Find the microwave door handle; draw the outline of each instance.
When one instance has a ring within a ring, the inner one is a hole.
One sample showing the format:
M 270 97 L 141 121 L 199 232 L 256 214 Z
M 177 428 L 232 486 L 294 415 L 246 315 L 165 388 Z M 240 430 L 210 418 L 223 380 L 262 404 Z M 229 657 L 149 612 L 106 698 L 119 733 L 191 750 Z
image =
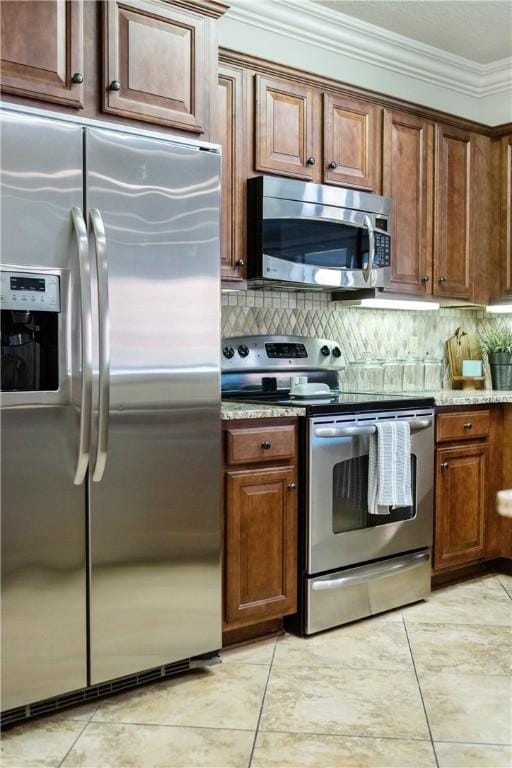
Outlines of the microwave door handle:
M 96 456 L 92 473 L 92 482 L 101 482 L 107 461 L 110 400 L 110 334 L 109 311 L 108 276 L 107 242 L 103 220 L 100 211 L 96 209 L 91 209 L 89 214 L 96 256 L 99 318 L 99 390 L 98 413 L 98 430 Z
M 373 267 L 375 255 L 375 237 L 373 225 L 370 216 L 366 215 L 364 217 L 364 223 L 368 231 L 369 246 L 368 263 L 367 268 L 363 271 L 363 275 L 365 282 L 370 282 L 370 286 L 373 271 Z
M 73 479 L 74 485 L 81 485 L 84 481 L 89 463 L 91 428 L 93 367 L 91 283 L 89 257 L 89 245 L 86 227 L 82 212 L 76 205 L 71 210 L 71 215 L 75 236 L 78 254 L 81 326 L 81 369 L 80 417 L 78 447 L 78 454 Z

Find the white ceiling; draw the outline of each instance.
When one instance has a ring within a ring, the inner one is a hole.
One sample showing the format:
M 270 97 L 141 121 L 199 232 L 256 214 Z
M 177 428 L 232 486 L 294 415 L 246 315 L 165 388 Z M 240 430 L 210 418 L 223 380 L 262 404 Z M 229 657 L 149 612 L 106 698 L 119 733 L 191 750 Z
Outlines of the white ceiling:
M 337 12 L 348 15 L 391 31 L 482 64 L 486 64 L 512 56 L 512 0 L 313 0 L 319 5 Z

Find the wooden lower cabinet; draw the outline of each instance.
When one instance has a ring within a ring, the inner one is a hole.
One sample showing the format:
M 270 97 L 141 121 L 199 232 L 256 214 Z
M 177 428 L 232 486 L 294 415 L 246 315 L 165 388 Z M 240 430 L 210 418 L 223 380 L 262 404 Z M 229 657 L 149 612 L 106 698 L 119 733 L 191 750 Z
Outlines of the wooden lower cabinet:
M 297 510 L 296 471 L 294 467 L 282 468 L 266 468 L 242 471 L 227 471 L 226 476 L 226 528 L 225 551 L 225 629 L 244 626 L 296 612 L 297 592 Z
M 434 567 L 436 571 L 471 563 L 485 558 L 485 540 L 486 508 L 488 504 L 488 446 L 486 442 L 473 442 L 436 449 L 436 485 Z

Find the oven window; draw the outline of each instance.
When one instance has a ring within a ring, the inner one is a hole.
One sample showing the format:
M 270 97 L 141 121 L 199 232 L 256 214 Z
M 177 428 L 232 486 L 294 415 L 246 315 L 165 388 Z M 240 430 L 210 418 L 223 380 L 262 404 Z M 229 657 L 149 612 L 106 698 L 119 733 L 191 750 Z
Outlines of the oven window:
M 369 514 L 367 501 L 368 487 L 368 453 L 336 464 L 333 470 L 333 516 L 332 525 L 334 533 L 342 533 L 355 530 L 374 527 L 380 525 L 412 519 L 416 516 L 416 456 L 411 454 L 411 471 L 413 506 L 398 508 L 390 511 L 390 515 L 377 515 Z
M 263 253 L 294 263 L 327 268 L 341 268 L 359 270 L 367 267 L 369 246 L 367 229 L 355 226 L 323 220 L 305 219 L 265 219 L 263 223 Z

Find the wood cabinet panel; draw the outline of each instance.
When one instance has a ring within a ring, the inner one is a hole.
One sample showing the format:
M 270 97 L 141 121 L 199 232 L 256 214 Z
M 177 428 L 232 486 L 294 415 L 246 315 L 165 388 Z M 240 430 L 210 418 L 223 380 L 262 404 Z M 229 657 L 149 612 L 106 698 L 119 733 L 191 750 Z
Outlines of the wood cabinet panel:
M 378 124 L 381 110 L 375 105 L 355 99 L 324 94 L 324 181 L 332 184 L 336 184 L 374 191 L 377 189 L 377 164 L 379 140 Z
M 310 88 L 279 80 L 271 80 L 256 74 L 255 82 L 256 94 L 255 137 L 255 169 L 264 172 L 272 172 L 308 180 L 313 178 L 316 159 L 314 150 L 315 144 L 314 131 L 313 98 Z
M 501 138 L 500 169 L 500 241 L 501 283 L 501 291 L 503 295 L 512 293 L 512 135 Z
M 206 53 L 206 40 L 208 20 L 203 16 L 158 0 L 111 0 L 103 4 L 104 10 L 105 38 L 104 42 L 105 56 L 104 109 L 108 112 L 201 133 L 204 129 L 205 111 L 205 94 L 208 87 Z
M 383 195 L 393 198 L 392 277 L 389 290 L 427 296 L 432 293 L 432 240 L 431 236 L 433 205 L 433 126 L 428 121 L 409 114 L 386 110 L 384 114 L 383 135 Z
M 226 430 L 226 461 L 229 465 L 280 460 L 290 460 L 295 457 L 296 449 L 296 428 L 292 425 L 278 426 L 274 425 L 267 428 L 239 428 Z
M 292 487 L 296 482 L 296 474 L 293 468 L 227 472 L 227 496 L 225 571 L 225 619 L 227 624 L 238 626 L 285 615 L 296 611 L 297 593 L 297 510 L 296 493 Z
M 215 115 L 211 140 L 222 145 L 221 227 L 220 247 L 221 251 L 221 276 L 223 280 L 240 281 L 244 279 L 245 241 L 245 181 L 246 177 L 245 136 L 246 125 L 244 75 L 243 70 L 220 64 L 219 68 Z
M 456 566 L 478 560 L 483 558 L 485 553 L 485 524 L 487 497 L 487 472 L 488 446 L 484 442 L 436 449 L 436 499 L 435 522 L 435 570 Z
M 471 411 L 460 413 L 438 414 L 436 424 L 437 430 L 436 439 L 438 442 L 445 441 L 467 439 L 483 438 L 489 436 L 490 424 L 490 415 L 488 410 L 483 411 Z
M 0 3 L 1 21 L 0 43 L 1 47 L 0 82 L 2 91 L 8 93 L 76 107 L 83 107 L 84 54 L 83 11 L 83 0 L 4 0 Z
M 472 264 L 470 243 L 471 191 L 471 134 L 455 128 L 438 125 L 436 132 L 435 163 L 435 225 L 434 248 L 434 282 L 433 291 L 435 295 L 468 299 L 472 299 Z

